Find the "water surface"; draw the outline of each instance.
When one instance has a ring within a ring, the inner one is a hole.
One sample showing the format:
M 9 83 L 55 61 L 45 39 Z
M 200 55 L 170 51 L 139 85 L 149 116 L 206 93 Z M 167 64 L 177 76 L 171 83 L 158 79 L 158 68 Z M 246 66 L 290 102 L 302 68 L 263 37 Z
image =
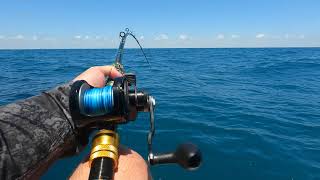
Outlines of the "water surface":
M 175 165 L 167 166 L 159 166 L 151 168 L 154 179 L 267 179 L 320 179 L 320 48 L 279 48 L 275 49 L 147 49 L 147 54 L 150 58 L 152 67 L 150 71 L 139 50 L 133 49 L 125 50 L 124 63 L 128 71 L 137 73 L 138 86 L 146 90 L 155 97 L 157 102 L 156 113 L 156 126 L 157 132 L 154 143 L 157 150 L 166 151 L 175 149 L 176 144 L 187 141 L 192 141 L 200 147 L 203 153 L 204 162 L 198 171 L 188 172 Z M 116 50 L 0 50 L 0 105 L 35 95 L 43 91 L 70 80 L 90 66 L 98 65 L 111 64 L 115 56 Z M 147 114 L 141 114 L 136 121 L 120 127 L 121 143 L 131 147 L 146 158 L 147 151 L 146 140 L 147 131 L 149 126 Z M 88 151 L 88 147 L 81 155 L 57 161 L 43 177 L 43 179 L 66 179 Z

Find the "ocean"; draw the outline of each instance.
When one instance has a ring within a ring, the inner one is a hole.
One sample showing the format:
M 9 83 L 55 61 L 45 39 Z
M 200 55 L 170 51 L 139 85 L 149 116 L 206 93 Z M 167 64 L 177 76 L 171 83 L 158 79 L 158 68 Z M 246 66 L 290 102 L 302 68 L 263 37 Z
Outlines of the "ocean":
M 160 151 L 173 151 L 179 143 L 192 142 L 200 147 L 203 155 L 203 163 L 197 171 L 187 171 L 176 165 L 164 165 L 151 167 L 152 176 L 156 180 L 177 179 L 204 179 L 245 180 L 249 179 L 270 180 L 297 180 L 320 179 L 320 48 L 243 48 L 225 49 L 145 49 L 146 53 L 150 60 L 151 68 L 147 65 L 139 49 L 126 49 L 123 61 L 127 72 L 133 72 L 137 74 L 138 87 L 147 91 L 156 98 L 156 109 L 155 113 L 156 131 L 154 142 L 154 149 Z M 111 64 L 114 60 L 116 49 L 76 49 L 74 50 L 0 50 L 0 105 L 4 105 L 13 101 L 29 97 L 68 81 L 91 66 Z M 147 155 L 147 144 L 146 139 L 149 126 L 148 114 L 140 114 L 136 120 L 128 124 L 119 126 L 119 131 L 121 138 L 121 143 L 137 151 L 146 159 Z M 41 179 L 66 179 L 81 160 L 90 151 L 88 146 L 80 155 L 58 161 L 43 175 Z

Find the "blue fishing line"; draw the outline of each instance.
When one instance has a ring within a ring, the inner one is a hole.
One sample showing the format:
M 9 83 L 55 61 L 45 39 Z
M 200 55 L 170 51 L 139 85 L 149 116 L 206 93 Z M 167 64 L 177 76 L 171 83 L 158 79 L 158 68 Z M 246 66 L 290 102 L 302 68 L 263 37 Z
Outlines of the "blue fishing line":
M 113 93 L 112 86 L 107 86 L 103 88 L 95 88 L 87 90 L 84 94 L 83 98 L 83 102 L 84 110 L 87 115 L 97 116 L 102 115 L 104 115 L 112 111 L 113 105 Z

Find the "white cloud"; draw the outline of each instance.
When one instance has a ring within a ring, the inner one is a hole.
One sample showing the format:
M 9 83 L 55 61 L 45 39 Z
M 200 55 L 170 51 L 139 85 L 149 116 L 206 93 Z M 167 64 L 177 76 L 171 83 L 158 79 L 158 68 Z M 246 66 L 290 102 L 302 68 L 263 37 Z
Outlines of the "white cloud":
M 99 36 L 95 36 L 96 41 L 97 40 L 101 39 L 101 37 Z
M 13 36 L 13 39 L 24 39 L 24 36 L 20 34 L 18 36 L 17 34 L 14 38 Z
M 231 37 L 233 39 L 239 38 L 240 36 L 236 34 L 232 34 Z
M 74 39 L 81 39 L 83 37 L 81 35 L 78 35 L 74 36 Z
M 179 37 L 180 40 L 188 40 L 189 38 L 189 36 L 185 34 L 180 34 Z
M 140 40 L 144 40 L 144 36 L 142 34 L 139 38 Z
M 37 39 L 38 41 L 38 36 L 34 35 L 32 38 L 32 40 L 36 41 Z
M 257 34 L 256 37 L 256 38 L 261 39 L 259 38 L 264 38 L 265 36 L 265 34 L 259 33 L 261 34 Z
M 224 39 L 226 37 L 222 34 L 218 34 L 216 38 L 219 39 Z
M 169 38 L 167 34 L 161 34 L 157 36 L 156 35 L 155 40 L 168 40 Z
M 82 39 L 83 40 L 87 40 L 91 38 L 91 37 L 87 35 L 83 36 L 81 35 L 77 35 L 73 37 L 75 38 L 73 39 L 78 39 L 78 40 Z M 93 36 L 92 38 L 96 39 L 100 39 L 102 37 L 98 36 Z
M 0 39 L 5 39 L 5 36 L 0 35 Z
M 284 38 L 287 39 L 304 39 L 305 37 L 305 35 L 303 34 L 297 35 L 299 34 L 288 34 L 288 33 L 284 35 Z

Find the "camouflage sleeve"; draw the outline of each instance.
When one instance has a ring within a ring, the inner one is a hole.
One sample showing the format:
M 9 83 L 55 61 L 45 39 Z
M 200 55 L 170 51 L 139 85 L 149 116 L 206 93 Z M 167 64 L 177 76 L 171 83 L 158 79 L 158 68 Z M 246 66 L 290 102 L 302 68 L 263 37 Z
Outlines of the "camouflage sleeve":
M 4 106 L 0 107 L 0 179 L 33 179 L 37 178 L 47 169 L 49 165 L 62 156 L 68 151 L 75 149 L 76 143 L 75 144 L 76 138 L 74 126 L 69 111 L 69 99 L 70 83 L 69 83 L 34 97 Z

